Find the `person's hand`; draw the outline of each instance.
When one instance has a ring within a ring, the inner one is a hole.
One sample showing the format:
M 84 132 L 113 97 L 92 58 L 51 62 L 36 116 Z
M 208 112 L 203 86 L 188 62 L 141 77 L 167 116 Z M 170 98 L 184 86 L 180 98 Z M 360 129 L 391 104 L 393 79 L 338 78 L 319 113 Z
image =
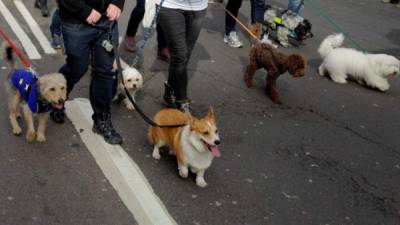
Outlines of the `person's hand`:
M 110 4 L 107 9 L 107 16 L 110 21 L 113 21 L 118 20 L 121 15 L 121 9 L 115 5 L 114 4 Z
M 93 9 L 92 10 L 90 14 L 87 18 L 86 20 L 88 24 L 94 25 L 100 20 L 101 16 L 101 14 L 97 11 Z

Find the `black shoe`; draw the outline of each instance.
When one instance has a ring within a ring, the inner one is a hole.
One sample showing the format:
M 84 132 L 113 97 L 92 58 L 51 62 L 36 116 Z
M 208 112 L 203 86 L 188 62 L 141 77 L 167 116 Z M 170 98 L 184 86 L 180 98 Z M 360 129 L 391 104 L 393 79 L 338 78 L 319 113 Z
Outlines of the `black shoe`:
M 35 0 L 34 8 L 35 7 L 36 8 L 40 8 L 40 4 L 39 0 Z
M 116 132 L 112 124 L 111 119 L 111 115 L 107 113 L 100 113 L 98 114 L 93 114 L 92 117 L 94 121 L 94 124 L 92 130 L 95 133 L 102 135 L 107 143 L 114 145 L 118 144 L 122 144 L 123 141 L 121 135 Z
M 174 92 L 172 87 L 166 82 L 164 82 L 164 93 L 163 98 L 167 106 L 167 107 L 172 108 L 177 108 L 176 103 L 176 97 L 174 96 Z
M 50 116 L 52 120 L 56 123 L 57 123 L 61 124 L 65 122 L 65 114 L 64 110 L 66 109 L 62 108 L 64 109 L 54 109 L 50 112 Z
M 49 15 L 49 11 L 47 7 L 48 6 L 43 6 L 41 9 L 42 16 L 44 17 L 48 17 Z
M 49 15 L 49 11 L 47 5 L 47 0 L 40 0 L 40 4 L 41 12 L 43 17 L 48 17 Z

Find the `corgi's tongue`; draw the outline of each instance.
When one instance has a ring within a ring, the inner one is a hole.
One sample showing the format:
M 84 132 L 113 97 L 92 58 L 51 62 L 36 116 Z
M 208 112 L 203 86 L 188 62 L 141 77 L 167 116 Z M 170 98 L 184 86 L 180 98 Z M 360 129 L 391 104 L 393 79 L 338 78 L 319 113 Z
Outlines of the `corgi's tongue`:
M 61 109 L 64 107 L 64 104 L 58 103 L 59 104 L 55 104 L 51 105 L 54 107 L 52 108 Z
M 220 151 L 219 150 L 217 145 L 212 145 L 214 146 L 209 146 L 209 150 L 210 149 L 213 156 L 216 157 L 220 157 L 221 155 Z

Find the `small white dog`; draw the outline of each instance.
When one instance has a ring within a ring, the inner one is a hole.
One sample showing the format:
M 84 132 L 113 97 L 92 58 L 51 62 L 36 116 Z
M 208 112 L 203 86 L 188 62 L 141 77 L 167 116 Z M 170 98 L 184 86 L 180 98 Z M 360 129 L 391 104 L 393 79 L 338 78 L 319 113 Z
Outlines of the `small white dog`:
M 121 65 L 123 69 L 122 74 L 125 85 L 133 99 L 135 99 L 135 95 L 137 91 L 141 90 L 143 86 L 143 78 L 141 73 L 136 69 L 126 64 L 121 61 Z M 124 104 L 128 110 L 135 110 L 134 106 L 126 96 L 122 81 L 118 78 L 117 92 L 113 100 L 121 100 Z M 116 69 L 116 65 L 114 65 L 115 67 Z
M 348 76 L 356 80 L 362 84 L 364 83 L 371 87 L 379 89 L 381 91 L 387 91 L 390 86 L 387 78 L 398 76 L 400 68 L 400 61 L 395 57 L 385 54 L 368 54 L 349 48 L 340 47 L 344 40 L 344 34 L 333 34 L 325 38 L 319 47 L 318 51 L 323 60 L 322 64 L 319 67 L 319 74 L 322 76 L 328 74 L 333 81 L 337 83 L 347 83 L 347 78 Z

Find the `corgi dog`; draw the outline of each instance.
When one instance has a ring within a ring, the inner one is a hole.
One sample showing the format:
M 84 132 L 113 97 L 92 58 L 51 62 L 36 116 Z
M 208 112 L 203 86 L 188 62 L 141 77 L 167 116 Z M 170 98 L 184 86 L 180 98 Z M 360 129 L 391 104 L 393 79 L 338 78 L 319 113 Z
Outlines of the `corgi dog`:
M 204 178 L 204 173 L 211 165 L 213 158 L 221 156 L 218 146 L 220 143 L 220 139 L 216 123 L 214 111 L 211 106 L 206 116 L 200 119 L 196 118 L 189 113 L 185 113 L 175 109 L 168 108 L 160 110 L 154 117 L 154 121 L 160 125 L 185 124 L 184 126 L 171 128 L 150 127 L 148 134 L 149 141 L 154 145 L 152 156 L 156 159 L 160 159 L 160 148 L 164 146 L 169 146 L 170 150 L 170 154 L 176 155 L 179 173 L 182 178 L 188 177 L 188 170 L 196 174 L 196 184 L 200 187 L 206 187 L 207 184 Z

